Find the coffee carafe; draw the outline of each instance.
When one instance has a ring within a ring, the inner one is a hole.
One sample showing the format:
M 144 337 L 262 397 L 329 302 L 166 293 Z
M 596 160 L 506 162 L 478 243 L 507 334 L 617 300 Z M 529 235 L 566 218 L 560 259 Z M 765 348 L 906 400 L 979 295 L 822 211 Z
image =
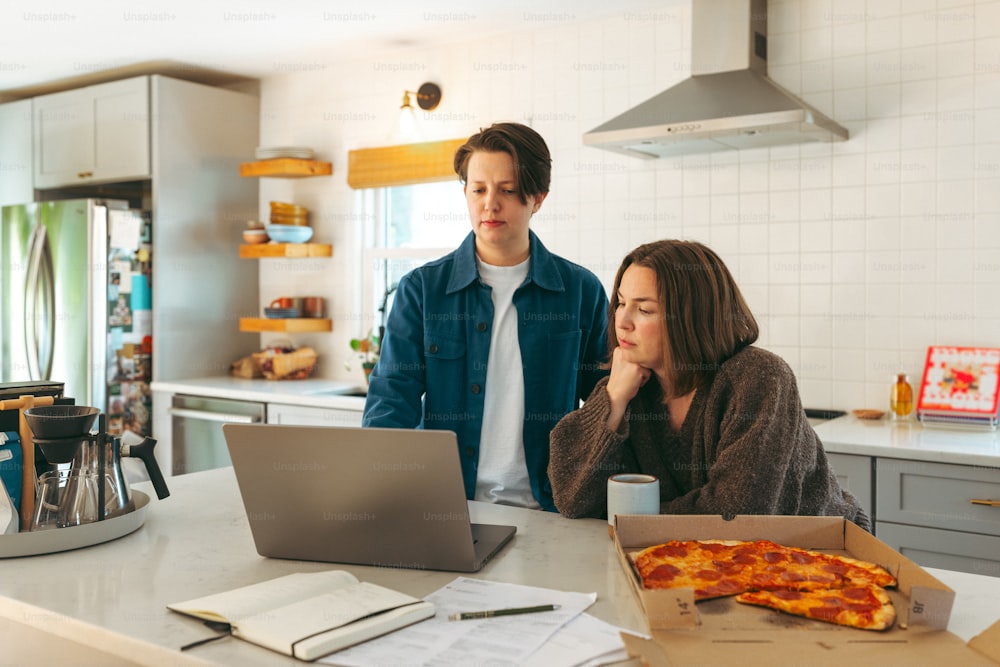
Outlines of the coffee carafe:
M 65 527 L 106 519 L 133 511 L 135 503 L 121 467 L 122 456 L 141 458 L 158 498 L 163 499 L 170 494 L 154 455 L 155 440 L 147 437 L 137 444 L 123 446 L 121 437 L 107 433 L 105 416 L 95 407 L 56 405 L 26 409 L 24 415 L 34 435 L 34 440 L 49 463 L 56 466 L 39 477 L 35 517 L 32 523 L 32 530 L 50 527 Z M 99 414 L 99 427 L 96 433 L 89 432 Z

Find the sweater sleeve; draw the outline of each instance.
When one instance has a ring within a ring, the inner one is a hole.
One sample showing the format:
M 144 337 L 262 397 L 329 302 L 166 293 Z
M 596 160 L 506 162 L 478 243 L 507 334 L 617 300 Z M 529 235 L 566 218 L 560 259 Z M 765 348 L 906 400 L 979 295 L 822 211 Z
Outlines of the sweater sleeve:
M 607 517 L 607 478 L 612 474 L 636 468 L 634 455 L 628 450 L 628 420 L 624 420 L 619 433 L 607 429 L 607 420 L 610 414 L 610 402 L 606 390 L 607 378 L 599 381 L 583 406 L 562 418 L 550 433 L 550 454 L 548 473 L 552 488 L 554 502 L 560 513 L 571 518 L 587 517 L 598 518 Z

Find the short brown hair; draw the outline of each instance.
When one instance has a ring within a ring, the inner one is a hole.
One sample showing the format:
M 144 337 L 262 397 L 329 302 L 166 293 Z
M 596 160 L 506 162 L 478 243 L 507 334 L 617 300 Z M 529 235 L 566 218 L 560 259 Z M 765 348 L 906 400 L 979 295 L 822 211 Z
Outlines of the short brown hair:
M 641 245 L 625 257 L 616 275 L 610 301 L 608 340 L 611 352 L 618 345 L 614 317 L 619 301 L 618 293 L 624 272 L 629 266 L 636 265 L 651 269 L 655 273 L 659 300 L 665 320 L 664 358 L 669 385 L 664 398 L 679 397 L 708 384 L 721 364 L 758 338 L 759 327 L 728 268 L 714 251 L 697 241 L 662 240 Z
M 551 157 L 544 139 L 532 128 L 519 123 L 505 122 L 494 124 L 471 136 L 456 152 L 454 159 L 454 169 L 463 184 L 467 182 L 468 164 L 472 154 L 477 151 L 490 152 L 504 152 L 511 156 L 517 176 L 519 198 L 522 204 L 527 203 L 527 197 L 548 193 L 551 179 Z

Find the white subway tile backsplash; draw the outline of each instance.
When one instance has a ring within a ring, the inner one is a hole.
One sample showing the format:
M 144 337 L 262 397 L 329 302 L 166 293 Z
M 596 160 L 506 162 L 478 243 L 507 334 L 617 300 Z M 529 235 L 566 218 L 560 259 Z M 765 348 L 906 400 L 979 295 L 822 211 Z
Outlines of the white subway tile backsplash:
M 800 319 L 800 333 L 803 349 L 810 348 L 825 348 L 827 353 L 831 353 L 831 349 L 834 345 L 832 337 L 833 325 L 833 317 L 828 313 L 823 315 L 815 316 L 804 315 Z M 816 378 L 828 379 L 830 374 L 821 376 L 817 374 Z
M 971 345 L 995 347 L 1000 346 L 1000 317 L 990 317 L 988 312 L 997 313 L 999 309 L 995 305 L 992 311 L 988 311 L 979 313 L 975 322 L 975 329 Z
M 899 197 L 900 187 L 897 183 L 887 183 L 871 185 L 866 188 L 866 217 L 870 220 L 874 218 L 887 218 L 899 215 L 900 207 Z M 883 164 L 883 168 L 892 170 L 897 162 L 891 160 Z
M 899 49 L 901 45 L 901 17 L 895 15 L 884 18 L 870 18 L 866 23 L 866 49 L 869 53 Z
M 800 213 L 802 221 L 828 220 L 832 220 L 832 188 L 821 189 L 805 190 L 800 191 Z
M 770 346 L 796 369 L 804 404 L 842 408 L 885 407 L 888 376 L 899 368 L 919 374 L 927 345 L 935 343 L 1000 345 L 1000 54 L 1000 2 L 961 0 L 770 0 L 770 76 L 850 130 L 848 142 L 804 144 L 645 161 L 581 145 L 581 134 L 686 77 L 690 67 L 690 10 L 687 4 L 663 8 L 664 20 L 637 22 L 613 14 L 604 20 L 527 26 L 493 42 L 489 57 L 471 40 L 364 55 L 326 71 L 272 77 L 262 83 L 261 143 L 311 144 L 335 162 L 334 178 L 262 182 L 261 209 L 271 197 L 299 201 L 313 208 L 323 232 L 341 250 L 358 246 L 363 225 L 355 194 L 344 183 L 347 150 L 382 143 L 399 90 L 415 85 L 411 72 L 374 68 L 374 63 L 427 63 L 426 76 L 444 86 L 443 114 L 425 124 L 441 138 L 465 135 L 498 119 L 533 123 L 551 145 L 554 164 L 552 195 L 533 225 L 549 246 L 594 269 L 608 286 L 623 255 L 641 242 L 658 238 L 688 238 L 708 243 L 725 258 L 762 325 L 761 345 Z M 285 293 L 320 273 L 330 285 L 350 284 L 357 278 L 359 260 L 335 249 L 336 261 L 308 263 L 311 272 L 279 272 L 261 263 L 261 284 Z M 335 376 L 352 332 L 348 324 L 313 341 Z M 485 60 L 522 64 L 518 72 L 475 72 Z M 356 122 L 322 122 L 332 112 L 356 115 Z
M 835 285 L 840 285 L 863 282 L 865 274 L 865 265 L 863 253 L 857 252 L 835 252 L 831 254 L 831 282 Z

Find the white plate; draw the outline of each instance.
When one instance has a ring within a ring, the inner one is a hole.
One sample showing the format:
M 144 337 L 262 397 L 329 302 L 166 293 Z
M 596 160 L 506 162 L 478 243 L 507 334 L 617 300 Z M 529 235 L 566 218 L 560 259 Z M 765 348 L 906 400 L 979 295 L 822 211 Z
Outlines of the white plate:
M 149 496 L 139 491 L 131 491 L 137 508 L 132 512 L 102 521 L 77 526 L 5 535 L 0 535 L 0 558 L 9 558 L 52 553 L 90 546 L 117 539 L 137 530 L 143 524 L 147 507 L 149 503 Z
M 256 159 L 292 158 L 307 159 L 312 159 L 315 155 L 314 151 L 307 147 L 258 147 L 255 152 Z

